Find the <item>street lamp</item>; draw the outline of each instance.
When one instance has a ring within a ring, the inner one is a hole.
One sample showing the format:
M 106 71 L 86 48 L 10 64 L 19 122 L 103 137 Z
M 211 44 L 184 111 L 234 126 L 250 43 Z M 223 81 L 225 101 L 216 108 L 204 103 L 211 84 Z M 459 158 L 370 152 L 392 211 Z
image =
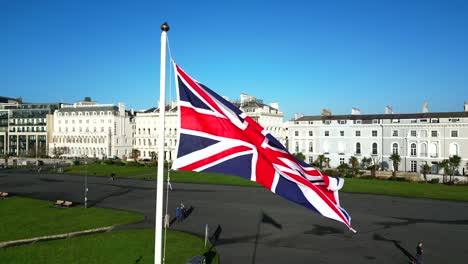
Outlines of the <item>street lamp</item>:
M 85 182 L 84 199 L 84 203 L 86 209 L 87 207 L 87 194 L 88 190 L 87 177 L 87 157 L 85 154 L 85 162 L 84 160 L 85 166 Z

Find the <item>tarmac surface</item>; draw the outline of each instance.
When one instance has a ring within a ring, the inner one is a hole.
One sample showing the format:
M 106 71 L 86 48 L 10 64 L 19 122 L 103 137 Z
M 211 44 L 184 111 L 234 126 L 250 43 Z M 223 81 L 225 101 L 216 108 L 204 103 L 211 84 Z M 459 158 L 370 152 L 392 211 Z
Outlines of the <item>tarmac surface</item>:
M 376 195 L 340 193 L 341 204 L 353 218 L 352 225 L 359 233 L 353 234 L 343 224 L 323 217 L 307 209 L 285 200 L 263 188 L 197 184 L 171 183 L 174 189 L 169 192 L 169 213 L 174 216 L 176 207 L 182 202 L 188 208 L 192 206 L 194 210 L 185 221 L 173 224 L 172 228 L 189 232 L 204 237 L 205 224 L 209 225 L 211 235 L 219 224 L 223 228 L 216 247 L 219 253 L 221 263 L 369 263 L 409 263 L 411 256 L 414 256 L 417 242 L 422 240 L 424 251 L 424 263 L 467 263 L 468 256 L 468 203 L 406 198 Z M 123 228 L 154 228 L 155 208 L 155 181 L 134 180 L 117 178 L 113 181 L 103 177 L 88 177 L 88 206 L 122 209 L 145 214 L 145 221 Z M 0 169 L 0 191 L 9 192 L 17 195 L 54 201 L 58 199 L 84 203 L 84 176 L 26 173 Z M 270 223 L 261 222 L 263 212 L 280 225 L 281 229 Z

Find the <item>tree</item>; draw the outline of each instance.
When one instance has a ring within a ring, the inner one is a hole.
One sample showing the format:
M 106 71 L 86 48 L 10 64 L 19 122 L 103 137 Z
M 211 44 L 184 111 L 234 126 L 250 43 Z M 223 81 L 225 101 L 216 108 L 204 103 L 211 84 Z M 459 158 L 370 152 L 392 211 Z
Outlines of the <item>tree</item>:
M 5 162 L 5 167 L 8 167 L 8 161 L 10 157 L 10 154 L 6 153 L 4 154 L 3 155 L 2 153 L 1 158 L 3 158 Z
M 327 159 L 324 155 L 319 155 L 317 158 L 316 163 L 320 164 L 319 165 L 320 170 L 324 169 L 323 168 L 323 163 L 325 163 Z
M 372 163 L 372 159 L 370 158 L 365 157 L 361 159 L 361 163 L 363 168 L 365 169 L 369 169 L 369 167 L 370 167 Z
M 450 171 L 449 161 L 446 159 L 442 160 L 442 161 L 438 163 L 439 168 L 443 170 L 443 181 L 445 184 L 446 180 L 446 176 L 449 174 L 451 174 Z
M 451 174 L 450 178 L 451 177 L 450 181 L 452 182 L 453 181 L 453 177 L 460 164 L 461 160 L 461 157 L 457 155 L 454 155 L 450 157 L 448 161 L 450 168 Z
M 376 176 L 376 171 L 377 171 L 379 167 L 380 157 L 375 155 L 374 155 L 370 158 L 372 162 L 371 171 L 371 176 L 375 178 Z
M 398 170 L 398 166 L 401 160 L 401 158 L 399 154 L 395 153 L 391 155 L 389 159 L 393 162 L 393 167 L 392 178 L 396 178 L 396 173 Z
M 426 163 L 420 166 L 420 173 L 424 175 L 423 176 L 426 183 L 427 181 L 427 173 L 428 175 L 431 171 L 431 167 Z
M 342 164 L 340 164 L 337 168 L 341 176 L 344 177 L 347 175 L 347 172 L 349 168 L 348 164 L 344 163 Z
M 140 151 L 137 149 L 132 149 L 131 154 L 131 156 L 134 161 L 134 162 L 138 162 L 138 158 L 140 155 Z
M 151 160 L 152 162 L 156 162 L 157 160 L 157 153 L 154 151 L 152 151 L 148 154 L 150 154 Z
M 300 160 L 304 161 L 305 159 L 305 155 L 301 152 L 296 152 L 298 153 L 294 153 L 293 156 Z
M 359 161 L 355 156 L 351 156 L 349 159 L 349 163 L 351 167 L 352 171 L 353 177 L 356 177 L 359 171 Z

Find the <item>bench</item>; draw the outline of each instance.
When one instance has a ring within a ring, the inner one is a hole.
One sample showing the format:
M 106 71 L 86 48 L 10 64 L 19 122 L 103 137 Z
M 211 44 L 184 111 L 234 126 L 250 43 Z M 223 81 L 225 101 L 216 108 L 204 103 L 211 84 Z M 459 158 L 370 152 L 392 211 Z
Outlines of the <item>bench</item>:
M 66 208 L 71 207 L 73 204 L 74 203 L 70 201 L 58 200 L 57 200 L 54 205 L 55 207 Z
M 4 192 L 0 192 L 0 198 L 6 198 L 9 194 L 10 193 Z
M 54 205 L 57 206 L 62 206 L 63 205 L 65 201 L 61 200 L 57 200 Z

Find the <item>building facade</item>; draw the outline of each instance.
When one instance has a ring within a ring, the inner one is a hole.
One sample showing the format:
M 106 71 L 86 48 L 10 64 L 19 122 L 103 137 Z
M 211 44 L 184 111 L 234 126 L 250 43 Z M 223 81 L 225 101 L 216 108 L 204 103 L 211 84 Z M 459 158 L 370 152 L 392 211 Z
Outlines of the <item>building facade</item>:
M 437 163 L 455 154 L 463 158 L 457 172 L 463 175 L 467 174 L 468 150 L 468 104 L 465 102 L 464 111 L 460 112 L 444 112 L 432 113 L 428 112 L 407 114 L 395 114 L 387 108 L 386 114 L 362 115 L 357 110 L 350 115 L 334 115 L 304 116 L 288 122 L 288 148 L 291 153 L 302 152 L 306 158 L 306 162 L 312 163 L 319 155 L 324 155 L 330 159 L 330 167 L 336 167 L 343 163 L 348 163 L 350 157 L 355 156 L 360 160 L 364 157 L 372 158 L 376 162 L 384 169 L 392 170 L 392 163 L 389 157 L 394 153 L 400 154 L 401 159 L 399 171 L 419 172 L 421 164 L 428 163 L 432 168 L 432 173 L 436 175 L 439 171 Z
M 124 103 L 120 103 L 116 106 L 112 104 L 98 104 L 87 97 L 85 100 L 71 105 L 64 105 L 53 114 L 52 125 L 53 136 L 49 148 L 51 156 L 78 157 L 111 158 L 116 157 L 124 159 L 130 156 L 134 141 L 134 129 L 135 131 L 134 117 L 132 111 L 126 111 Z
M 264 129 L 270 133 L 278 140 L 283 144 L 287 143 L 286 142 L 286 133 L 284 121 L 284 115 L 279 109 L 279 103 L 272 103 L 268 105 L 263 103 L 263 101 L 255 98 L 244 93 L 240 95 L 240 101 L 234 101 L 233 103 L 249 116 L 262 126 Z
M 16 99 L 0 97 L 0 154 L 8 153 L 9 155 L 17 157 L 40 157 L 47 156 L 48 144 L 52 131 L 49 126 L 47 120 L 60 107 L 60 103 L 23 103 L 21 99 Z
M 136 113 L 135 122 L 136 126 L 135 133 L 135 141 L 134 148 L 138 150 L 140 155 L 138 156 L 142 159 L 152 159 L 152 153 L 157 154 L 158 150 L 157 149 L 159 130 L 159 107 L 156 108 L 152 108 L 143 112 Z M 175 102 L 170 105 L 166 106 L 165 113 L 165 149 L 164 147 L 165 155 L 165 160 L 171 161 L 176 158 L 177 135 L 178 119 L 179 121 L 178 110 Z

